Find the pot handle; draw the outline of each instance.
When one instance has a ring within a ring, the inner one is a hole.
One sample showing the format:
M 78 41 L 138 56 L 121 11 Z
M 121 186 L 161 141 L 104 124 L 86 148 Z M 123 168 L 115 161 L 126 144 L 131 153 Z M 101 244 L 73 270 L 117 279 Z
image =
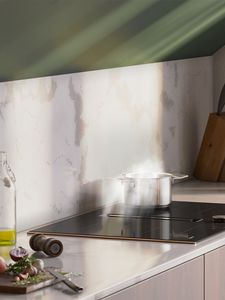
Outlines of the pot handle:
M 189 175 L 185 174 L 171 174 L 172 179 L 175 180 L 184 179 L 189 177 Z
M 176 173 L 178 174 L 172 173 L 161 173 L 159 174 L 165 175 L 172 176 L 170 177 L 174 180 L 177 180 L 184 179 L 189 177 L 189 175 L 183 174 Z
M 173 173 L 161 172 L 157 174 L 162 175 L 170 176 L 173 180 L 177 180 L 184 179 L 189 177 L 190 176 L 185 174 Z M 135 178 L 132 178 L 126 177 L 126 173 L 122 173 L 122 174 L 116 177 L 112 178 L 107 178 L 110 179 L 117 179 L 123 181 L 134 179 Z

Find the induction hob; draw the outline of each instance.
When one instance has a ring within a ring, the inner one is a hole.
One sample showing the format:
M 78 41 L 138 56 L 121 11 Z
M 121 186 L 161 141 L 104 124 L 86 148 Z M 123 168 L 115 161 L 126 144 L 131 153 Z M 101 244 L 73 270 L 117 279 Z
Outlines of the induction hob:
M 225 217 L 225 204 L 200 203 L 194 202 L 181 202 L 173 201 L 168 208 L 157 208 L 151 207 L 131 206 L 119 203 L 115 204 L 111 206 L 102 208 L 80 215 L 76 216 L 48 225 L 37 228 L 28 232 L 28 234 L 33 234 L 38 233 L 50 235 L 103 238 L 114 239 L 121 239 L 166 242 L 189 243 L 194 244 L 199 241 L 220 232 L 225 231 L 225 223 L 223 223 L 223 214 Z

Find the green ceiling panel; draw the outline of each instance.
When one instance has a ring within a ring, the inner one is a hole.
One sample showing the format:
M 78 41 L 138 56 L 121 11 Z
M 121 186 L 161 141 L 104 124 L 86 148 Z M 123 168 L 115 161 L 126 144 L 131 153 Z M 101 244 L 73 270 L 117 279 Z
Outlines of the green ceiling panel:
M 162 61 L 211 55 L 225 44 L 225 0 L 92 0 L 0 0 L 0 81 L 4 81 L 92 70 L 133 65 Z

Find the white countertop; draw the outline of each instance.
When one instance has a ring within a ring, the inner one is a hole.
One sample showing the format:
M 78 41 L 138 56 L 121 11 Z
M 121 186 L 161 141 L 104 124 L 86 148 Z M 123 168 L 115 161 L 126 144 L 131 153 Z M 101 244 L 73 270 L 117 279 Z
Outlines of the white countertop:
M 85 289 L 79 294 L 75 294 L 67 287 L 62 283 L 25 295 L 20 295 L 0 294 L 0 300 L 59 300 L 84 299 L 82 300 L 100 299 L 122 289 L 146 279 L 219 247 L 225 245 L 225 232 L 216 235 L 201 242 L 196 245 L 158 242 L 149 242 L 117 240 L 67 237 L 57 237 L 64 243 L 64 252 L 57 258 L 49 258 L 45 259 L 45 265 L 62 268 L 62 270 L 67 272 L 71 271 L 81 275 L 76 277 L 75 282 Z M 193 196 L 191 201 L 198 200 L 194 196 L 198 197 L 198 193 L 189 193 L 188 188 L 190 184 L 192 189 L 195 187 L 195 182 L 184 183 L 185 187 L 180 190 L 191 202 L 190 194 Z M 23 247 L 29 249 L 29 238 L 24 231 L 18 234 L 18 245 Z M 215 194 L 207 194 L 204 198 L 206 202 L 218 193 L 223 199 L 225 194 L 219 192 L 224 189 L 224 183 L 213 189 Z M 178 200 L 179 189 L 175 191 L 176 196 L 174 200 Z M 4 247 L 0 247 L 0 256 L 5 251 Z M 196 184 L 196 190 L 201 188 Z
M 57 258 L 49 258 L 45 259 L 45 264 L 49 266 L 59 267 L 66 271 L 79 274 L 74 281 L 85 289 L 79 295 L 74 293 L 61 283 L 26 295 L 17 295 L 15 299 L 22 300 L 38 300 L 99 299 L 118 291 L 131 285 L 146 279 L 203 254 L 225 244 L 225 232 L 203 241 L 195 245 L 165 243 L 130 241 L 123 241 L 86 238 L 58 237 L 64 243 L 64 252 Z M 18 244 L 29 249 L 28 243 L 29 237 L 23 232 L 18 235 Z M 0 295 L 0 300 L 14 300 L 16 295 L 1 294 Z

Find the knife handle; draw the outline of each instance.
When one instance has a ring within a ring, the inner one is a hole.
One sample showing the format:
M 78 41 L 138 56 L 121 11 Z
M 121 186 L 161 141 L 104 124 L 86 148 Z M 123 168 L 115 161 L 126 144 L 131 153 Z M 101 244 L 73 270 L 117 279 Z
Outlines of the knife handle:
M 217 115 L 220 115 L 225 105 L 225 83 L 221 91 L 219 99 L 217 111 Z
M 76 285 L 71 281 L 67 279 L 65 279 L 61 281 L 65 283 L 65 284 L 76 292 L 82 291 L 84 289 Z

